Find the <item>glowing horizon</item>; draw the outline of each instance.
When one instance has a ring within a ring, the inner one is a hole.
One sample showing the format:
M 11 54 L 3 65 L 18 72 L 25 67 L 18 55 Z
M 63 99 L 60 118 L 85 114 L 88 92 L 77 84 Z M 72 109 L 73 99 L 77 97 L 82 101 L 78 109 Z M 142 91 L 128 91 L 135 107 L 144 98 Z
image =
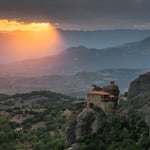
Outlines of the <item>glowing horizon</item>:
M 4 37 L 0 39 L 1 51 L 2 54 L 3 52 L 3 58 L 7 58 L 10 60 L 19 60 L 31 58 L 36 58 L 51 55 L 57 54 L 62 50 L 64 49 L 64 41 L 61 36 L 59 32 L 57 30 L 52 24 L 48 23 L 28 23 L 13 21 L 9 21 L 7 19 L 3 20 L 0 20 L 0 31 L 4 32 L 4 34 L 7 33 L 6 36 L 1 36 Z
M 18 31 L 16 30 L 21 31 L 37 31 L 35 32 L 44 31 L 48 31 L 52 29 L 52 25 L 49 23 L 43 23 L 45 22 L 40 23 L 42 22 L 36 23 L 35 22 L 31 23 L 19 22 L 15 20 L 14 21 L 10 21 L 6 19 L 2 19 L 4 20 L 0 20 L 0 31 Z

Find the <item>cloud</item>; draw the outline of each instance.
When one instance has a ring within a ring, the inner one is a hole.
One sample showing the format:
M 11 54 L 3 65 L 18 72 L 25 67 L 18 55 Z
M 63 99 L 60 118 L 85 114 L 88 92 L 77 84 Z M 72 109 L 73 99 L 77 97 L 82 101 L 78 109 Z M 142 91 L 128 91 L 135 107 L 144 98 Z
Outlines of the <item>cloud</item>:
M 24 31 L 46 31 L 51 30 L 52 27 L 51 26 L 49 23 L 29 23 L 29 24 L 22 22 L 13 21 L 9 21 L 5 19 L 6 20 L 0 20 L 0 31 L 17 31 L 15 30 Z
M 61 27 L 68 28 L 96 29 L 97 28 L 133 28 L 137 25 L 148 24 L 150 21 L 150 0 L 10 0 L 0 0 L 0 18 L 7 18 L 9 19 L 14 18 L 18 18 L 23 21 L 49 21 L 54 23 L 58 23 Z

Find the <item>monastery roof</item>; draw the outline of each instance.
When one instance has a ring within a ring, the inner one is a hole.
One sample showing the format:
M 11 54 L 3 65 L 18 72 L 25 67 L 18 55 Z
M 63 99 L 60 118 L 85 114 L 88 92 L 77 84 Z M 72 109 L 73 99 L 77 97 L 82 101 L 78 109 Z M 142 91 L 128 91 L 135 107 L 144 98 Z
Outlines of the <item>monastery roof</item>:
M 103 91 L 89 91 L 88 94 L 97 95 L 110 95 L 110 93 Z
M 95 95 L 108 96 L 110 98 L 115 98 L 117 97 L 107 92 L 103 91 L 90 91 L 87 93 L 91 95 Z

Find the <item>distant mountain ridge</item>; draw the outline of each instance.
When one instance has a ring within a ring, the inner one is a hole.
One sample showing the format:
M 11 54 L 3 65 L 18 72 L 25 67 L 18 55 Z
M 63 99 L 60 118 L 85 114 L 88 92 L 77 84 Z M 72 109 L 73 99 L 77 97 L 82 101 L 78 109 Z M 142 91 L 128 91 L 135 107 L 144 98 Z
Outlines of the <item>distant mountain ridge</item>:
M 82 45 L 90 49 L 94 48 L 97 49 L 101 49 L 111 47 L 115 47 L 122 44 L 132 42 L 139 41 L 150 35 L 150 30 L 137 30 L 129 29 L 107 30 L 84 31 L 69 30 L 56 29 L 58 36 L 58 40 L 57 38 L 58 43 L 52 44 L 51 40 L 51 37 L 46 37 L 46 33 L 45 36 L 39 36 L 38 38 L 38 33 L 35 37 L 38 39 L 33 38 L 32 40 L 27 41 L 31 36 L 33 33 L 29 31 L 24 31 L 0 32 L 0 63 L 6 63 L 14 61 L 20 61 L 24 59 L 29 59 L 47 56 L 47 55 L 51 55 L 57 54 L 66 48 L 75 47 Z M 52 45 L 49 48 L 45 47 L 48 43 L 51 43 Z M 39 53 L 37 52 L 38 53 L 31 52 L 33 51 L 39 51 Z M 38 42 L 39 43 L 38 47 L 36 47 Z M 27 48 L 30 53 L 27 53 Z M 30 44 L 31 41 L 31 46 Z
M 69 48 L 58 55 L 53 56 L 49 56 L 42 58 L 17 62 L 12 63 L 3 65 L 0 65 L 1 68 L 0 73 L 8 73 L 26 76 L 39 76 L 57 74 L 72 74 L 84 71 L 90 72 L 92 71 L 93 72 L 105 69 L 129 68 L 131 69 L 138 68 L 150 68 L 150 58 L 149 60 L 150 52 L 150 37 L 148 37 L 144 39 L 144 40 L 136 42 L 130 43 L 115 47 L 102 49 L 89 49 L 83 46 Z
M 48 56 L 43 58 L 27 60 L 22 61 L 13 63 L 0 65 L 0 88 L 1 92 L 20 92 L 36 90 L 47 90 L 51 89 L 51 90 L 63 93 L 70 95 L 79 96 L 85 96 L 86 92 L 90 89 L 92 84 L 107 84 L 111 80 L 116 80 L 119 85 L 123 91 L 127 90 L 129 82 L 139 74 L 144 71 L 148 71 L 150 67 L 150 58 L 149 60 L 150 52 L 150 37 L 148 37 L 143 40 L 136 42 L 128 43 L 120 46 L 102 49 L 90 49 L 83 46 L 69 48 L 58 55 L 52 56 Z
M 73 75 L 56 75 L 36 77 L 36 76 L 32 77 L 12 76 L 13 75 L 9 74 L 0 75 L 0 92 L 3 93 L 20 93 L 29 92 L 35 90 L 49 90 L 73 96 L 78 96 L 85 97 L 87 93 L 87 91 L 91 90 L 93 84 L 95 84 L 101 87 L 102 87 L 109 84 L 109 82 L 113 80 L 116 81 L 116 84 L 119 85 L 121 92 L 126 92 L 130 82 L 137 76 L 142 73 L 146 71 L 147 70 L 137 69 L 106 69 L 96 72 L 80 72 Z
M 130 42 L 139 41 L 150 35 L 150 30 L 142 30 L 126 29 L 108 30 L 104 30 L 88 31 L 84 31 L 68 30 L 64 30 L 58 29 L 59 32 L 62 36 L 65 41 L 66 41 L 67 47 L 76 47 L 80 45 L 83 45 L 89 48 L 96 48 L 98 49 L 110 47 L 115 47 L 115 46 Z

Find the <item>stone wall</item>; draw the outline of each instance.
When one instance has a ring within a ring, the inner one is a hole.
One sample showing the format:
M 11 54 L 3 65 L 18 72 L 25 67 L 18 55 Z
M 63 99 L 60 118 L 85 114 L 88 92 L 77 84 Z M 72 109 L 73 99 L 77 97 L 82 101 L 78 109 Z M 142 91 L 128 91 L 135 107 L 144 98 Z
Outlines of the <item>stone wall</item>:
M 115 107 L 116 103 L 115 101 L 110 101 L 102 100 L 102 99 L 101 95 L 94 95 L 90 94 L 88 95 L 87 104 L 89 107 L 90 103 L 92 103 L 96 106 L 100 107 L 105 113 L 107 115 L 113 115 L 115 111 Z

